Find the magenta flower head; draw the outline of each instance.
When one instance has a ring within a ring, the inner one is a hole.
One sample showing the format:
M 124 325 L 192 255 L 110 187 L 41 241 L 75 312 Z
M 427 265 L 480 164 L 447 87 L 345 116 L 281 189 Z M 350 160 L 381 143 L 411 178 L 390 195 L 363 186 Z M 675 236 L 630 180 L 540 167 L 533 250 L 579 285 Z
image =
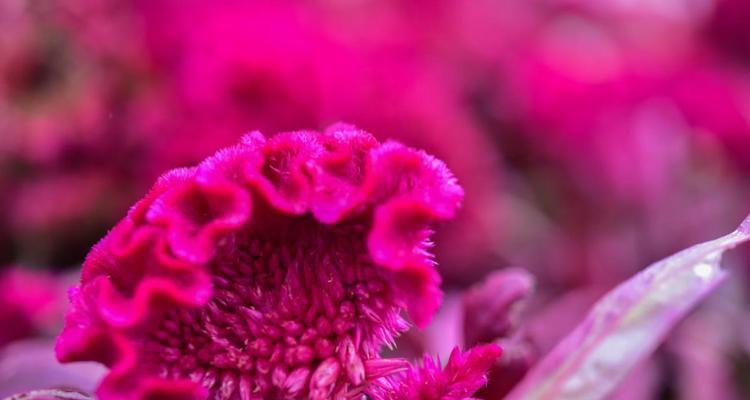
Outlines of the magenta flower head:
M 153 188 L 103 240 L 95 246 L 84 262 L 80 284 L 71 290 L 71 306 L 56 348 L 60 361 L 95 360 L 111 368 L 98 389 L 100 399 L 195 398 L 224 399 L 295 398 L 351 398 L 365 390 L 370 383 L 405 366 L 400 360 L 378 360 L 379 349 L 409 325 L 398 314 L 405 309 L 417 326 L 425 326 L 440 303 L 439 278 L 428 250 L 431 222 L 452 217 L 464 194 L 441 160 L 394 142 L 379 143 L 369 134 L 347 125 L 335 125 L 323 133 L 305 131 L 280 134 L 267 140 L 258 132 L 247 134 L 238 145 L 222 150 L 194 168 L 173 170 L 162 176 Z
M 415 366 L 406 371 L 380 379 L 370 392 L 371 397 L 376 400 L 463 400 L 472 399 L 473 394 L 481 387 L 487 383 L 487 371 L 501 355 L 501 348 L 493 344 L 476 346 L 463 354 L 458 348 L 454 348 L 450 355 L 445 367 L 441 369 L 440 361 L 425 355 L 421 366 Z

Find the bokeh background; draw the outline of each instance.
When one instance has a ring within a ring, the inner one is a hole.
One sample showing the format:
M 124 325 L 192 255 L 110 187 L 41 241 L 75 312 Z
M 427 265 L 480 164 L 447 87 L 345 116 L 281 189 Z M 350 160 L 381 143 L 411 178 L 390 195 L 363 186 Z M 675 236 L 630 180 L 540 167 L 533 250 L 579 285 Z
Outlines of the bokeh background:
M 442 352 L 453 342 L 467 342 L 466 295 L 488 286 L 487 275 L 522 269 L 534 277 L 510 325 L 496 335 L 515 356 L 482 396 L 500 399 L 529 366 L 569 330 L 599 295 L 650 263 L 690 245 L 730 231 L 750 210 L 750 3 L 746 0 L 306 0 L 295 1 L 101 0 L 0 0 L 0 266 L 0 346 L 22 339 L 55 335 L 60 323 L 66 290 L 87 252 L 166 169 L 193 164 L 253 129 L 269 135 L 280 131 L 323 128 L 339 120 L 355 124 L 382 139 L 393 139 L 424 149 L 447 162 L 466 190 L 465 204 L 458 219 L 439 228 L 436 251 L 448 298 L 432 332 L 412 332 L 403 339 L 402 353 Z M 683 324 L 617 395 L 624 399 L 750 399 L 749 255 L 738 252 L 731 258 L 732 278 Z

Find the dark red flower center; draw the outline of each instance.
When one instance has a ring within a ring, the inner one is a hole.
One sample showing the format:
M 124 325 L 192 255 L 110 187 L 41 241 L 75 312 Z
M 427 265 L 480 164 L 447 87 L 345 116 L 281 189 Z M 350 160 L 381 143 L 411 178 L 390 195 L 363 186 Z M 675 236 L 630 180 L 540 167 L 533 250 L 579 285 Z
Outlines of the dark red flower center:
M 211 399 L 304 398 L 318 399 L 361 391 L 368 378 L 367 361 L 377 356 L 379 345 L 391 342 L 394 335 L 406 328 L 406 324 L 398 315 L 399 304 L 394 304 L 394 297 L 383 276 L 385 272 L 370 261 L 364 240 L 365 230 L 358 225 L 328 227 L 313 223 L 282 221 L 275 235 L 269 235 L 266 227 L 260 239 L 253 233 L 251 227 L 227 238 L 220 245 L 211 266 L 214 290 L 213 298 L 201 309 L 172 309 L 147 335 L 146 352 L 143 356 L 166 379 L 187 379 L 199 383 L 209 390 Z

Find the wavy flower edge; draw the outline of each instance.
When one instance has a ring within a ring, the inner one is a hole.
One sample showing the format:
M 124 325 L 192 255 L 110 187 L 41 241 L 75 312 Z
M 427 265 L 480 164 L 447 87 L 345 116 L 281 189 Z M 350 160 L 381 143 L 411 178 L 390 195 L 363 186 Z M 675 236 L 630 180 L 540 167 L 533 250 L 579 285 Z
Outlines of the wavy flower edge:
M 267 140 L 259 131 L 246 134 L 237 145 L 221 150 L 195 167 L 171 170 L 159 178 L 148 194 L 131 208 L 127 215 L 92 250 L 83 264 L 80 284 L 70 290 L 71 307 L 56 346 L 57 358 L 64 362 L 89 360 L 100 362 L 111 369 L 98 390 L 100 398 L 206 398 L 206 391 L 189 381 L 169 381 L 157 378 L 140 381 L 133 388 L 132 374 L 136 369 L 137 349 L 124 332 L 144 326 L 150 316 L 172 307 L 201 307 L 209 301 L 215 290 L 207 266 L 224 240 L 253 221 L 257 208 L 292 217 L 309 216 L 322 225 L 330 225 L 371 215 L 371 226 L 366 238 L 366 247 L 372 262 L 390 276 L 398 294 L 398 300 L 418 327 L 425 327 L 441 302 L 440 279 L 429 251 L 430 223 L 454 217 L 464 193 L 443 162 L 425 153 L 392 141 L 381 144 L 371 135 L 350 125 L 336 123 L 323 132 L 301 131 L 278 134 Z

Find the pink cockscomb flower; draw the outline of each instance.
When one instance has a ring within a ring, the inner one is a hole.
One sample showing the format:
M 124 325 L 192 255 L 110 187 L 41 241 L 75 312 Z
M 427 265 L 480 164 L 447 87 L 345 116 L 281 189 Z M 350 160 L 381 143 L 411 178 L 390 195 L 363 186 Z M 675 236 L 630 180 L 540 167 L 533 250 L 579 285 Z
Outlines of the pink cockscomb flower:
M 429 249 L 430 222 L 452 218 L 464 194 L 441 160 L 394 142 L 378 143 L 371 135 L 348 125 L 335 125 L 323 133 L 305 131 L 280 134 L 267 140 L 258 132 L 247 134 L 238 145 L 222 150 L 193 168 L 173 170 L 161 177 L 146 197 L 91 251 L 83 266 L 81 283 L 70 292 L 72 305 L 57 344 L 58 358 L 63 361 L 95 360 L 111 368 L 98 389 L 100 399 L 195 398 L 224 399 L 293 398 L 349 398 L 361 393 L 375 380 L 405 368 L 405 361 L 379 359 L 378 351 L 409 325 L 398 314 L 404 308 L 417 326 L 425 326 L 440 303 L 439 279 Z
M 414 367 L 398 374 L 380 379 L 369 393 L 375 400 L 460 400 L 471 399 L 475 392 L 487 383 L 486 375 L 488 370 L 500 356 L 502 350 L 496 344 L 480 345 L 464 353 L 457 348 L 452 351 L 445 367 L 441 370 L 440 361 L 427 356 L 424 357 L 422 365 Z

